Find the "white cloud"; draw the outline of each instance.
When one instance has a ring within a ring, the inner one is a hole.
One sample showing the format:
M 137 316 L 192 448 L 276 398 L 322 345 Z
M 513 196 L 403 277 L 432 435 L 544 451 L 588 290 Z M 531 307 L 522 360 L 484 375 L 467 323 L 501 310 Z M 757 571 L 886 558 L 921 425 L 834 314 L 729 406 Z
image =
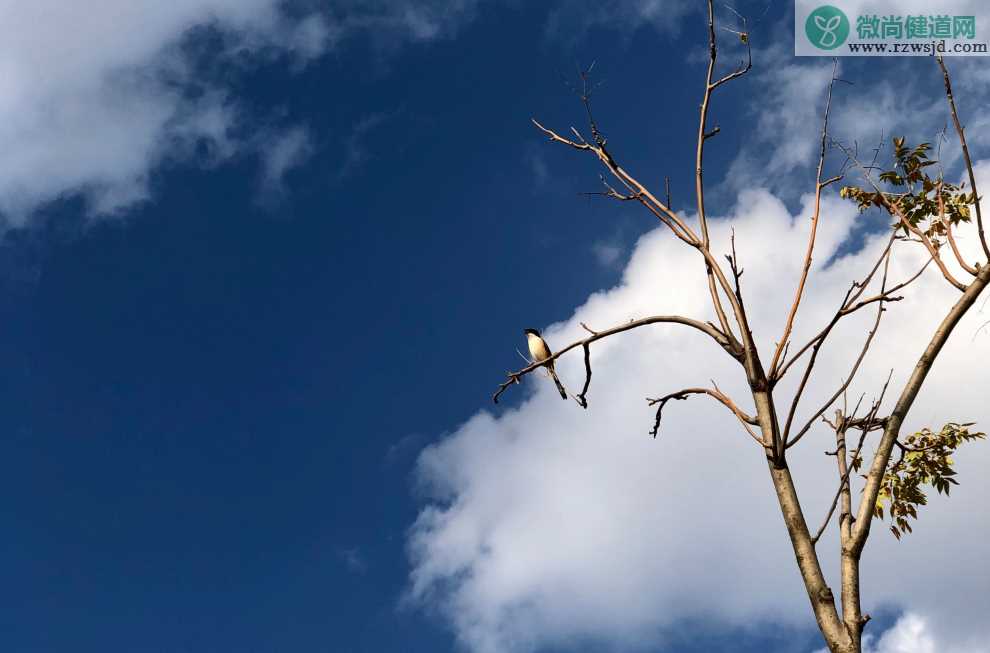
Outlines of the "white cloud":
M 808 63 L 792 63 L 771 67 L 757 75 L 756 83 L 761 90 L 759 104 L 752 107 L 758 117 L 752 137 L 753 144 L 738 155 L 726 179 L 737 189 L 753 185 L 758 179 L 767 180 L 774 187 L 796 166 L 817 162 L 823 99 L 832 71 L 832 63 L 816 60 Z M 781 48 L 757 54 L 757 59 L 780 60 L 785 56 Z
M 473 19 L 477 12 L 479 0 L 339 0 L 334 7 L 334 19 L 330 31 L 335 43 L 358 34 L 369 37 L 380 49 L 391 50 L 408 43 L 418 43 L 451 38 L 457 35 L 463 25 Z
M 0 60 L 3 68 L 0 95 L 0 210 L 10 225 L 22 224 L 34 208 L 67 192 L 84 192 L 94 212 L 110 212 L 146 197 L 149 167 L 165 153 L 200 139 L 221 143 L 233 118 L 223 94 L 210 92 L 190 99 L 182 90 L 191 73 L 178 48 L 179 40 L 191 27 L 207 23 L 226 30 L 263 31 L 272 20 L 273 1 L 178 1 L 163 3 L 105 2 L 96 6 L 52 1 L 27 3 L 5 2 L 0 8 Z
M 628 333 L 595 346 L 591 406 L 586 412 L 559 401 L 543 378 L 529 380 L 529 394 L 518 408 L 483 410 L 420 456 L 419 477 L 429 499 L 410 533 L 410 598 L 443 610 L 463 644 L 474 651 L 526 651 L 588 639 L 622 649 L 659 641 L 684 619 L 711 618 L 732 625 L 756 622 L 811 626 L 811 616 L 761 456 L 723 407 L 698 398 L 668 406 L 658 443 L 647 437 L 654 415 L 641 398 L 716 379 L 722 389 L 745 399 L 749 393 L 736 365 L 696 333 L 661 326 Z M 796 62 L 782 48 L 756 54 L 765 64 L 748 82 L 757 124 L 727 176 L 726 187 L 737 200 L 729 215 L 713 224 L 713 238 L 727 251 L 730 225 L 735 227 L 750 313 L 765 356 L 782 329 L 811 212 L 806 193 L 816 159 L 822 103 L 832 64 L 818 59 Z M 866 610 L 909 609 L 889 633 L 871 635 L 872 653 L 984 652 L 990 641 L 990 629 L 983 624 L 979 600 L 990 588 L 990 573 L 982 559 L 990 518 L 981 504 L 990 493 L 990 481 L 981 472 L 990 460 L 990 447 L 982 442 L 961 453 L 957 464 L 963 484 L 950 500 L 934 495 L 911 536 L 899 543 L 879 524 L 863 558 Z M 710 320 L 700 262 L 668 235 L 654 230 L 636 244 L 619 287 L 595 293 L 565 321 L 544 330 L 553 347 L 583 337 L 582 321 L 597 329 L 654 313 L 682 313 Z M 938 69 L 928 61 L 879 63 L 852 89 L 840 83 L 833 106 L 832 136 L 865 149 L 893 132 L 931 141 L 948 116 L 943 95 L 920 92 L 925 85 L 940 90 Z M 972 364 L 990 355 L 990 335 L 977 329 L 990 318 L 985 309 L 968 316 L 941 357 L 909 419 L 907 427 L 939 426 L 948 420 L 976 420 L 986 429 L 990 412 L 974 391 L 990 382 L 986 367 Z M 957 294 L 930 270 L 903 300 L 891 306 L 851 397 L 875 395 L 892 366 L 895 385 L 905 379 L 930 332 Z M 859 252 L 845 253 L 857 219 L 851 206 L 828 200 L 814 270 L 794 339 L 804 340 L 829 319 L 849 285 L 875 257 L 882 241 L 870 237 Z M 816 529 L 833 496 L 836 482 L 828 431 L 814 430 L 790 458 L 811 527 Z M 864 314 L 834 335 L 798 414 L 806 418 L 847 374 L 872 317 Z M 957 99 L 973 145 L 983 138 L 974 128 L 990 120 L 983 108 L 990 86 L 980 63 L 952 59 Z M 890 273 L 895 280 L 911 275 L 923 259 L 920 250 L 901 250 Z M 572 388 L 583 382 L 583 363 L 578 355 L 559 361 L 559 373 Z M 820 543 L 825 569 L 837 589 L 833 534 Z M 950 142 L 942 152 L 951 176 L 958 173 L 958 154 Z M 918 82 L 918 65 L 930 65 L 931 80 Z M 990 161 L 978 171 L 985 189 L 990 182 Z M 975 252 L 972 236 L 960 240 Z
M 698 7 L 682 0 L 596 0 L 592 2 L 585 0 L 564 0 L 549 13 L 546 31 L 550 38 L 574 44 L 580 42 L 593 28 L 605 28 L 617 30 L 626 38 L 641 27 L 649 27 L 668 34 L 677 32 L 685 14 Z
M 883 634 L 874 646 L 872 640 L 864 647 L 867 653 L 936 653 L 940 650 L 936 648 L 934 639 L 930 633 L 925 619 L 913 613 L 908 613 L 901 617 L 894 626 Z
M 529 147 L 524 156 L 525 161 L 530 171 L 534 187 L 540 189 L 545 187 L 550 177 L 550 172 L 545 158 L 543 154 L 544 147 Z M 545 145 L 541 141 L 540 146 Z
M 744 143 L 730 167 L 724 183 L 734 191 L 753 186 L 766 186 L 789 201 L 797 196 L 794 180 L 807 181 L 817 165 L 825 94 L 832 70 L 832 61 L 823 57 L 793 57 L 791 24 L 785 24 L 772 33 L 783 36 L 767 47 L 759 33 L 754 40 L 754 73 L 737 84 L 750 85 L 748 110 L 755 121 L 755 128 L 744 136 Z M 840 58 L 836 77 L 846 80 L 835 85 L 828 135 L 850 148 L 858 147 L 860 159 L 869 163 L 873 150 L 881 141 L 888 149 L 892 136 L 906 136 L 910 142 L 935 141 L 949 117 L 941 84 L 941 73 L 932 57 L 905 58 Z M 990 100 L 990 76 L 983 58 L 946 57 L 946 62 L 953 74 L 956 99 L 972 147 L 989 144 L 990 113 L 981 110 Z M 902 15 L 913 13 L 927 14 L 931 4 L 925 0 L 870 1 L 867 13 Z M 974 14 L 982 24 L 990 23 L 990 13 L 985 2 L 971 0 L 953 9 L 961 14 Z M 953 137 L 949 139 L 942 150 L 942 161 L 951 172 L 962 162 Z M 843 4 L 854 15 L 867 1 Z M 841 163 L 843 155 L 836 150 L 831 157 L 833 171 Z M 716 97 L 713 111 L 717 114 L 722 104 Z
M 990 643 L 970 641 L 957 645 L 947 645 L 937 639 L 932 630 L 929 619 L 912 612 L 908 612 L 901 616 L 892 627 L 877 637 L 870 635 L 864 637 L 864 653 L 985 653 L 990 650 Z M 828 653 L 827 649 L 821 649 L 818 653 Z
M 746 384 L 734 362 L 703 336 L 678 328 L 655 326 L 630 332 L 595 345 L 589 411 L 561 401 L 541 376 L 526 383 L 527 396 L 517 408 L 484 409 L 421 455 L 417 472 L 429 499 L 410 533 L 410 597 L 443 610 L 463 644 L 475 652 L 522 651 L 589 640 L 626 648 L 663 641 L 664 632 L 686 618 L 707 617 L 733 625 L 758 621 L 786 625 L 814 623 L 767 477 L 763 454 L 722 407 L 700 398 L 668 405 L 658 441 L 647 436 L 654 415 L 642 398 L 714 380 L 746 406 Z M 925 635 L 949 650 L 971 641 L 990 642 L 978 599 L 990 591 L 990 573 L 983 560 L 990 518 L 983 506 L 990 484 L 983 471 L 990 462 L 990 446 L 981 442 L 961 453 L 957 463 L 962 484 L 949 500 L 933 496 L 911 536 L 898 543 L 878 524 L 864 557 L 864 598 L 867 611 L 898 605 L 925 616 Z M 760 189 L 742 192 L 730 216 L 712 223 L 713 243 L 727 251 L 730 225 L 735 228 L 750 316 L 765 356 L 779 334 L 797 274 L 811 212 L 807 195 L 794 215 L 772 194 Z M 596 329 L 655 313 L 679 313 L 710 320 L 700 259 L 668 234 L 655 230 L 639 240 L 618 287 L 594 294 L 565 321 L 544 330 L 552 347 L 583 337 L 581 321 Z M 972 337 L 987 315 L 974 312 L 962 323 L 934 369 L 906 427 L 939 426 L 948 420 L 973 420 L 990 425 L 990 409 L 978 390 L 990 381 L 986 366 L 973 364 L 990 356 L 990 336 Z M 876 342 L 849 396 L 874 395 L 893 366 L 895 387 L 906 378 L 932 329 L 958 293 L 929 270 L 903 301 L 891 305 Z M 841 256 L 824 269 L 858 219 L 850 205 L 827 199 L 812 279 L 796 328 L 795 342 L 806 340 L 834 311 L 851 281 L 877 256 L 883 237 L 869 238 L 861 251 Z M 811 527 L 816 528 L 837 486 L 828 431 L 816 428 L 790 458 Z M 820 358 L 818 370 L 798 414 L 806 418 L 847 373 L 872 316 L 864 314 L 839 329 Z M 902 248 L 891 266 L 891 279 L 904 279 L 917 269 L 924 258 L 916 247 Z M 573 389 L 583 381 L 583 364 L 578 354 L 559 360 L 558 373 Z M 837 589 L 834 537 L 819 544 L 826 570 Z M 890 634 L 881 653 L 892 653 L 900 640 Z
M 601 241 L 593 244 L 592 248 L 592 252 L 597 262 L 604 267 L 610 267 L 614 266 L 618 263 L 623 252 L 622 248 L 618 243 Z
M 344 144 L 344 159 L 340 169 L 337 174 L 337 180 L 344 180 L 370 161 L 374 155 L 371 151 L 367 142 L 369 135 L 391 118 L 391 114 L 376 112 L 363 117 L 354 124 Z
M 287 53 L 296 67 L 349 38 L 367 33 L 393 46 L 448 36 L 473 13 L 474 3 L 466 0 L 388 3 L 341 3 L 331 12 L 305 14 L 294 18 L 282 13 L 280 0 L 170 0 L 166 2 L 119 0 L 85 3 L 42 0 L 28 2 L 0 1 L 0 213 L 6 226 L 23 226 L 37 208 L 64 195 L 83 194 L 93 214 L 112 213 L 149 197 L 148 174 L 164 158 L 185 158 L 205 150 L 211 163 L 260 144 L 254 138 L 240 141 L 232 135 L 239 119 L 237 101 L 221 83 L 203 83 L 187 53 L 188 37 L 195 28 L 211 28 L 222 37 L 221 58 L 249 63 L 254 58 Z M 306 151 L 299 130 L 290 126 L 275 142 L 276 148 L 266 159 L 263 177 L 267 183 L 282 173 Z
M 358 548 L 346 548 L 338 550 L 338 556 L 348 571 L 355 574 L 364 574 L 368 569 L 368 564 L 364 556 Z
M 311 135 L 306 128 L 298 126 L 273 135 L 266 139 L 267 143 L 260 147 L 263 157 L 262 176 L 264 189 L 269 192 L 279 192 L 282 188 L 283 179 L 288 171 L 302 164 L 312 152 Z
M 401 462 L 405 463 L 411 461 L 422 447 L 426 441 L 426 437 L 420 433 L 410 433 L 400 438 L 389 446 L 386 451 L 384 457 L 384 464 L 387 466 L 392 466 Z

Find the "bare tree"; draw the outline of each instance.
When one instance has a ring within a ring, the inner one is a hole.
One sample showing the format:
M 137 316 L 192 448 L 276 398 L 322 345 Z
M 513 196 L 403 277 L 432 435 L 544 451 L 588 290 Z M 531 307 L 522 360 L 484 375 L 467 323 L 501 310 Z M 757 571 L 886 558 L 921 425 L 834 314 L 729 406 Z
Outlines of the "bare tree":
M 725 406 L 764 453 L 782 515 L 814 615 L 829 650 L 835 653 L 860 653 L 864 627 L 871 617 L 861 611 L 860 560 L 875 518 L 889 517 L 893 534 L 900 538 L 925 501 L 924 486 L 946 493 L 955 481 L 950 456 L 960 444 L 985 436 L 961 422 L 907 434 L 901 428 L 929 372 L 957 324 L 990 282 L 990 257 L 971 158 L 944 62 L 939 58 L 949 109 L 968 175 L 969 189 L 929 175 L 933 163 L 927 142 L 910 148 L 903 139 L 894 139 L 893 165 L 874 179 L 877 163 L 861 164 L 854 149 L 831 140 L 828 129 L 835 69 L 826 94 L 808 240 L 793 297 L 767 367 L 761 359 L 749 322 L 734 239 L 729 243 L 726 268 L 712 250 L 705 204 L 704 159 L 706 143 L 720 131 L 708 125 L 712 97 L 719 88 L 745 75 L 751 68 L 750 41 L 744 18 L 740 30 L 731 30 L 746 46 L 746 61 L 722 76 L 716 76 L 717 32 L 712 0 L 707 1 L 708 62 L 697 130 L 695 175 L 696 227 L 670 206 L 669 190 L 663 202 L 620 163 L 592 115 L 588 75 L 582 72 L 581 99 L 586 109 L 590 139 L 574 128 L 569 136 L 532 121 L 551 141 L 594 156 L 604 168 L 602 197 L 639 204 L 701 259 L 714 319 L 708 321 L 680 315 L 654 315 L 598 332 L 583 324 L 588 336 L 559 349 L 551 358 L 509 373 L 492 398 L 495 402 L 513 384 L 557 358 L 580 348 L 584 356 L 585 378 L 581 391 L 572 397 L 585 409 L 592 378 L 591 347 L 597 341 L 649 325 L 666 324 L 691 328 L 707 335 L 740 365 L 747 380 L 753 406 L 749 413 L 716 386 L 679 389 L 649 401 L 657 410 L 652 432 L 656 437 L 666 403 L 704 394 Z M 841 196 L 856 202 L 862 211 L 875 206 L 896 219 L 884 251 L 860 279 L 853 281 L 831 319 L 808 342 L 792 346 L 792 333 L 811 270 L 824 191 L 854 172 L 864 185 L 842 187 Z M 901 292 L 916 280 L 931 263 L 960 294 L 934 332 L 889 412 L 882 411 L 884 397 L 891 395 L 890 378 L 867 409 L 859 402 L 850 411 L 844 397 L 871 345 L 888 303 L 902 299 Z M 834 432 L 837 486 L 830 508 L 813 535 L 788 465 L 788 452 L 821 420 Z M 852 354 L 852 368 L 843 383 L 805 420 L 796 420 L 797 409 L 812 377 L 818 354 L 840 321 L 860 311 L 876 312 L 861 347 Z M 836 514 L 839 534 L 841 587 L 838 603 L 823 573 L 816 545 Z M 888 278 L 890 260 L 897 248 L 921 245 L 927 253 L 927 263 L 916 274 L 896 282 Z M 975 224 L 984 260 L 967 261 L 957 246 L 955 234 L 961 223 L 970 223 L 975 208 Z M 845 161 L 836 175 L 825 176 L 826 153 L 832 145 L 844 152 Z M 777 386 L 787 373 L 800 374 L 793 396 L 781 397 Z M 862 495 L 854 507 L 850 476 L 855 473 L 866 479 Z M 864 447 L 875 438 L 873 460 L 864 464 Z

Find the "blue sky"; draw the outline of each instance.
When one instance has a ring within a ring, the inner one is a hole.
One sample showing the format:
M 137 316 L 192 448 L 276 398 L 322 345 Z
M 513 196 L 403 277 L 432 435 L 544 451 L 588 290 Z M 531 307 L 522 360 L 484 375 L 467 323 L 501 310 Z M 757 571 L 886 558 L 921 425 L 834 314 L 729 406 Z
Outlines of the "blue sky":
M 632 207 L 578 195 L 599 188 L 593 162 L 547 144 L 528 122 L 532 115 L 559 129 L 581 124 L 583 110 L 564 82 L 593 61 L 600 80 L 595 113 L 627 164 L 659 188 L 670 174 L 674 206 L 691 208 L 693 133 L 703 73 L 702 16 L 690 3 L 566 2 L 236 3 L 203 0 L 135 16 L 111 3 L 82 20 L 52 3 L 49 29 L 22 15 L 20 46 L 40 74 L 9 93 L 16 123 L 0 130 L 9 152 L 0 163 L 4 231 L 0 255 L 0 359 L 6 362 L 0 395 L 2 649 L 12 652 L 186 652 L 447 651 L 470 644 L 442 592 L 409 601 L 410 575 L 423 560 L 410 555 L 410 536 L 421 512 L 437 500 L 416 460 L 424 448 L 458 434 L 489 398 L 506 369 L 517 366 L 522 328 L 564 321 L 594 293 L 620 284 L 629 257 L 654 225 Z M 770 171 L 763 185 L 796 212 L 811 169 L 768 154 L 768 133 L 802 131 L 779 116 L 768 75 L 793 62 L 790 4 L 754 2 L 739 7 L 757 21 L 753 76 L 718 96 L 713 121 L 722 127 L 707 160 L 713 214 L 730 215 L 754 168 Z M 750 628 L 714 609 L 648 628 L 646 651 L 813 651 L 819 644 L 811 621 L 765 613 Z M 917 75 L 912 90 L 938 91 L 930 60 L 845 64 L 843 72 L 865 83 Z M 534 644 L 541 651 L 627 650 L 632 644 L 603 633 L 566 633 Z M 806 111 L 815 111 L 825 59 L 808 63 Z M 877 633 L 894 624 L 906 605 L 881 604 L 875 613 Z M 848 92 L 850 133 L 871 114 Z M 519 391 L 504 411 L 524 410 L 532 395 Z M 771 566 L 797 578 L 790 558 Z

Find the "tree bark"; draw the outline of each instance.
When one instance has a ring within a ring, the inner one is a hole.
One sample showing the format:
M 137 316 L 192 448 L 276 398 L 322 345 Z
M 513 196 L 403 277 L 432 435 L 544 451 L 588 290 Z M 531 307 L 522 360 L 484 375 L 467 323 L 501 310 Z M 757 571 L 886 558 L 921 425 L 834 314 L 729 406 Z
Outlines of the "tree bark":
M 918 361 L 895 406 L 888 419 L 869 472 L 850 541 L 850 550 L 859 559 L 869 534 L 875 506 L 883 477 L 886 471 L 895 441 L 899 435 L 901 427 L 938 355 L 956 326 L 990 282 L 990 261 L 981 267 L 978 274 L 955 303 L 934 333 L 928 345 Z

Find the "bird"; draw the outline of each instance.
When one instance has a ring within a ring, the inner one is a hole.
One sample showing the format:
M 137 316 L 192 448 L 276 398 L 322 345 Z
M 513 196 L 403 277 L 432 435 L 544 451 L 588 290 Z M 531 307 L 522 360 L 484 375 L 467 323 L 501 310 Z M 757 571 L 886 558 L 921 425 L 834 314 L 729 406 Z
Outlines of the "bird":
M 534 362 L 540 362 L 545 361 L 551 357 L 552 353 L 549 347 L 538 331 L 533 328 L 527 328 L 523 331 L 527 338 L 529 351 Z M 564 387 L 557 376 L 554 369 L 554 364 L 551 359 L 545 366 L 549 374 L 553 379 L 562 398 L 566 401 L 568 397 Z

